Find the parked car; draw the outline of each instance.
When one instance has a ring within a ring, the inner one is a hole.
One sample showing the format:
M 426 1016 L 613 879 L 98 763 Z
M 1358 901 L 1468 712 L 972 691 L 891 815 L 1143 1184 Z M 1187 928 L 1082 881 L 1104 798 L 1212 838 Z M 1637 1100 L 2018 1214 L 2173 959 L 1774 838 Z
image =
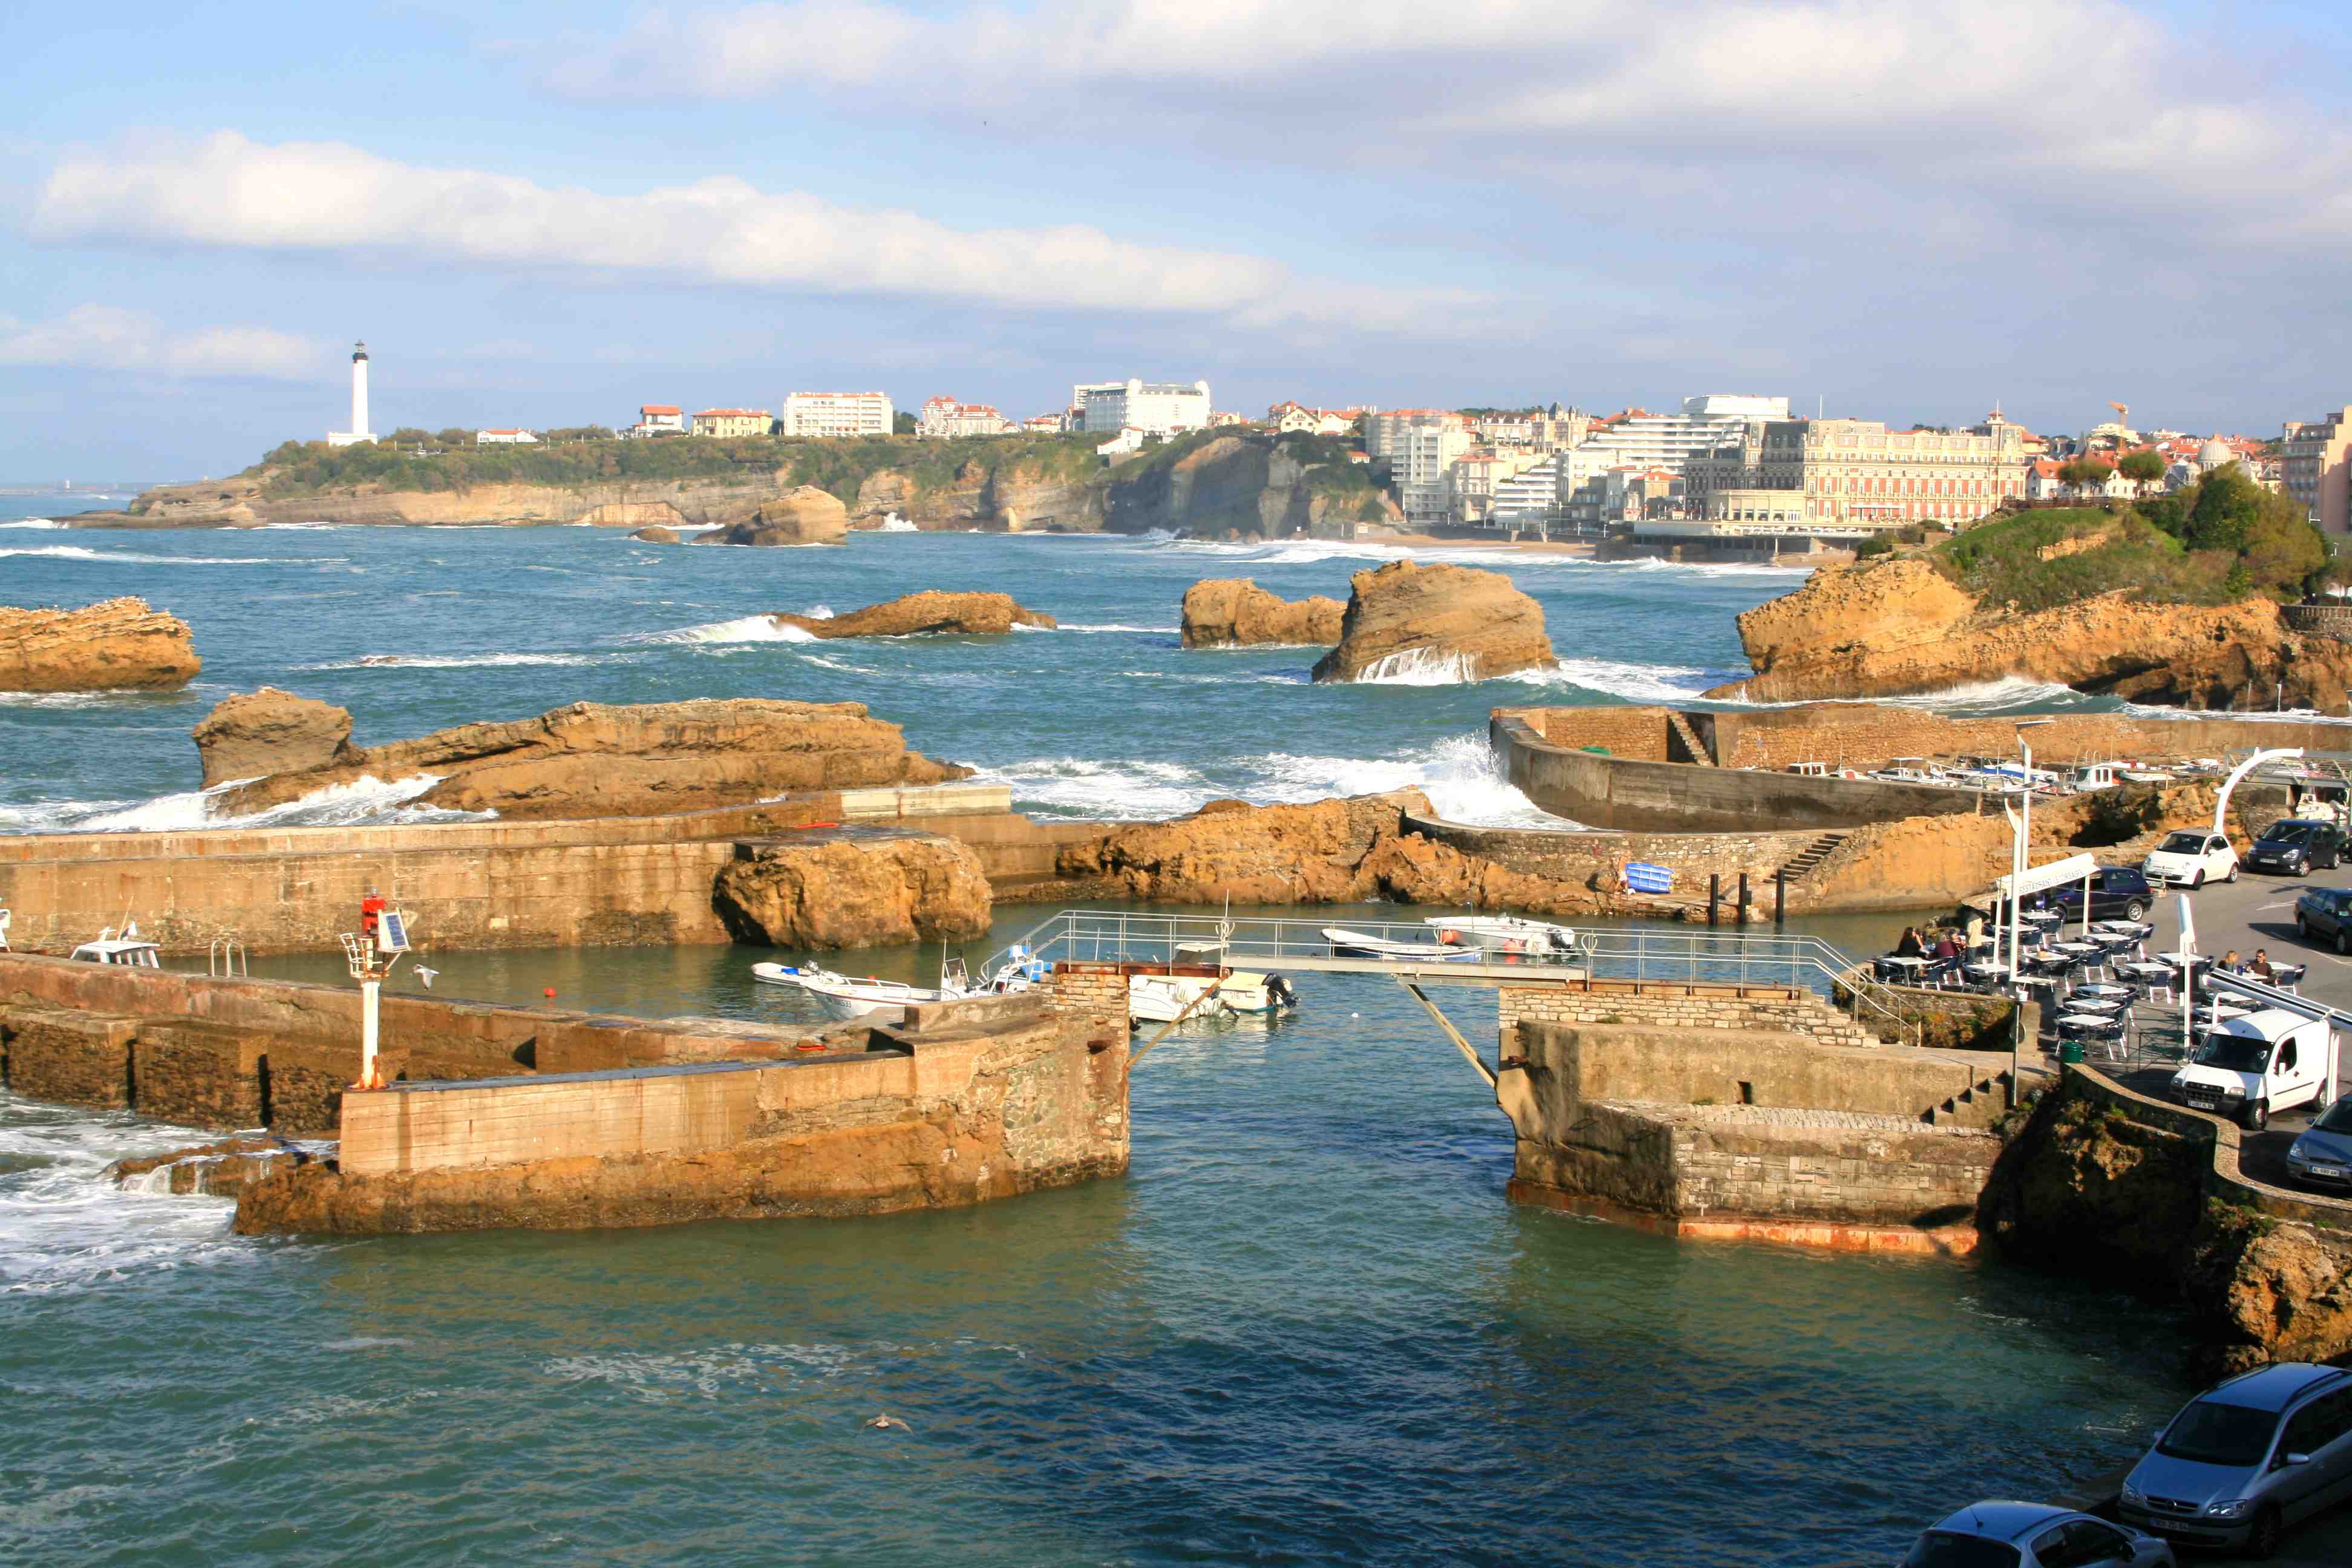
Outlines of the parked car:
M 2169 834 L 2145 859 L 2141 869 L 2154 883 L 2200 887 L 2210 880 L 2237 881 L 2240 863 L 2226 836 L 2186 829 Z
M 2285 818 L 2273 825 L 2252 845 L 2244 862 L 2248 869 L 2305 877 L 2315 868 L 2334 869 L 2341 866 L 2345 841 L 2343 832 L 2333 823 L 2305 818 Z
M 2352 1496 L 2352 1370 L 2305 1363 L 2279 1363 L 2226 1380 L 2183 1408 L 2122 1484 L 2119 1510 L 2125 1524 L 2184 1542 L 2243 1549 L 2259 1559 L 2274 1555 L 2285 1529 Z
M 2272 1112 L 2317 1101 L 2325 1092 L 2331 1026 L 2326 1017 L 2313 1018 L 2280 1008 L 2267 1008 L 2223 1022 L 2205 1035 L 2196 1054 L 2169 1080 L 2175 1096 L 2190 1108 L 2231 1117 L 2250 1131 L 2262 1131 Z
M 2141 870 L 2127 867 L 2099 867 L 2092 880 L 2091 918 L 2140 921 L 2156 901 L 2158 891 Z M 2069 882 L 2046 893 L 2048 906 L 2058 909 L 2067 922 L 2082 920 L 2083 883 Z
M 2287 1168 L 2292 1178 L 2317 1187 L 2352 1192 L 2352 1092 L 2342 1096 L 2294 1140 L 2286 1155 Z
M 1981 1502 L 1956 1512 L 1922 1533 L 1900 1563 L 1900 1568 L 2174 1568 L 2175 1556 L 2163 1540 L 2084 1514 L 2046 1505 L 1998 1500 Z
M 2308 942 L 2332 941 L 2337 953 L 2352 953 L 2352 889 L 2309 889 L 2299 895 L 2295 906 L 2294 921 L 2298 934 Z

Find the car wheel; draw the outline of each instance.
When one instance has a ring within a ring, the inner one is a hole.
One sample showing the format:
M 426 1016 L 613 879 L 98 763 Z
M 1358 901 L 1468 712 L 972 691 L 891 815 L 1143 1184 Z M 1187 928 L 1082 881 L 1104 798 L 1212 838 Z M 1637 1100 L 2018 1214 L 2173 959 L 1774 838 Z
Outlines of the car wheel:
M 2259 1133 L 2266 1128 L 2268 1116 L 2266 1100 L 2257 1100 L 2249 1103 L 2242 1114 L 2242 1124 L 2247 1131 Z
M 2145 906 L 2136 900 L 2126 905 L 2125 917 L 2128 921 L 2137 922 L 2141 920 L 2145 912 Z
M 2299 939 L 2308 942 L 2310 938 L 2307 921 L 2299 910 L 2294 918 L 2295 929 Z
M 2197 870 L 2189 886 L 2192 890 L 2200 889 L 2205 882 L 2205 871 L 2201 867 Z
M 2343 928 L 2339 927 L 2335 935 L 2335 945 L 2336 952 L 2340 955 L 2352 955 L 2352 933 Z
M 2299 878 L 2308 878 L 2313 868 L 2312 865 L 2308 860 L 2297 863 L 2294 873 Z
M 2233 884 L 2240 879 L 2240 866 L 2233 861 L 2226 875 L 2225 881 Z
M 2275 1557 L 2280 1546 L 2283 1533 L 2281 1516 L 2276 1505 L 2266 1505 L 2255 1514 L 2248 1537 L 2247 1555 L 2258 1561 L 2266 1561 Z

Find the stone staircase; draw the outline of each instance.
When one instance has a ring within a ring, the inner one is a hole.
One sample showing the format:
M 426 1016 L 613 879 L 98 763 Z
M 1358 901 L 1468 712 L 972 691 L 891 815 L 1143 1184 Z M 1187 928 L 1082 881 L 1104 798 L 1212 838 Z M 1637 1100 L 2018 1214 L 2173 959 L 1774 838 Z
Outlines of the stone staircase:
M 1832 855 L 1850 837 L 1844 832 L 1823 834 L 1798 855 L 1780 868 L 1777 874 L 1792 886 L 1801 881 Z
M 1927 1110 L 1920 1120 L 1931 1125 L 1986 1129 L 2009 1109 L 2011 1074 L 2005 1068 L 1977 1081 Z
M 1678 710 L 1669 710 L 1668 714 L 1671 725 L 1685 745 L 1694 763 L 1699 765 L 1712 767 L 1717 764 L 1683 713 Z

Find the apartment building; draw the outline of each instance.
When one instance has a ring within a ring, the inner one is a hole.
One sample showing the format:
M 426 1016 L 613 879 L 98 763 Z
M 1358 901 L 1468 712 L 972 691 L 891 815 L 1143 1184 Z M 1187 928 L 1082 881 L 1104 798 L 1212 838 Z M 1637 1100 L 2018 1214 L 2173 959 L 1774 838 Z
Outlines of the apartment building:
M 891 435 L 895 416 L 889 397 L 884 393 L 800 392 L 786 395 L 780 432 L 788 437 L 851 437 Z
M 1445 472 L 1449 521 L 1470 526 L 1493 526 L 1492 516 L 1500 486 L 1541 465 L 1549 467 L 1546 459 L 1528 450 L 1516 452 L 1471 454 L 1457 458 Z
M 1714 450 L 1771 421 L 1788 421 L 1790 417 L 1786 397 L 1743 395 L 1704 395 L 1685 399 L 1680 413 L 1662 414 L 1633 407 L 1619 415 L 1591 418 L 1581 438 L 1568 447 L 1561 484 L 1570 490 L 1612 468 L 1627 467 L 1680 471 L 1693 458 Z
M 2352 523 L 2352 405 L 2313 422 L 2290 423 L 2285 426 L 2281 476 L 2285 492 L 2306 510 L 2312 522 L 2326 533 L 2343 534 Z
M 640 406 L 638 422 L 625 433 L 630 436 L 639 437 L 687 434 L 687 422 L 681 407 L 677 405 L 647 405 Z
M 1133 378 L 1125 382 L 1074 385 L 1072 407 L 1080 416 L 1079 430 L 1114 434 L 1130 428 L 1162 438 L 1210 427 L 1213 412 L 1209 384 L 1204 380 L 1188 384 L 1145 382 Z
M 1716 521 L 1781 522 L 1853 532 L 1925 521 L 1956 524 L 1971 521 L 2027 492 L 2028 471 L 2020 427 L 1998 418 L 1961 431 L 1889 430 L 1883 422 L 1841 418 L 1772 420 L 1685 466 L 1691 515 Z
M 692 416 L 691 434 L 697 437 L 735 437 L 770 435 L 773 432 L 774 419 L 767 411 L 736 408 L 714 408 L 698 412 Z
M 1388 455 L 1389 475 L 1408 523 L 1425 526 L 1448 521 L 1452 514 L 1449 470 L 1471 450 L 1472 437 L 1465 423 L 1456 416 L 1405 426 Z

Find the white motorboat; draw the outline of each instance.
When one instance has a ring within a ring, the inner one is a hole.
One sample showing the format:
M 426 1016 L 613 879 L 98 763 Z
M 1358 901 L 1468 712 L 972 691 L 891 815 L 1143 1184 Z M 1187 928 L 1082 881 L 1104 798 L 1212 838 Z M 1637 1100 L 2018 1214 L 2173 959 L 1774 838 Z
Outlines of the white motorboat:
M 1296 994 L 1282 976 L 1234 970 L 1221 976 L 1162 974 L 1136 974 L 1129 978 L 1129 1010 L 1131 1024 L 1245 1016 L 1267 1016 L 1297 1006 Z
M 919 987 L 907 983 L 871 977 L 850 977 L 813 965 L 793 966 L 772 963 L 761 963 L 752 965 L 753 979 L 764 984 L 794 986 L 818 1000 L 833 1016 L 846 1020 L 863 1018 L 884 1023 L 904 1022 L 906 1005 L 953 1001 L 970 993 L 959 990 Z
M 1578 937 L 1573 928 L 1507 914 L 1427 917 L 1423 922 L 1436 931 L 1442 943 L 1459 945 L 1465 938 L 1478 938 L 1491 950 L 1534 956 L 1566 956 L 1577 952 Z
M 1475 962 L 1484 956 L 1484 939 L 1457 944 L 1406 942 L 1334 927 L 1321 928 L 1321 934 L 1332 943 L 1335 956 L 1404 961 Z
M 74 960 L 160 970 L 160 945 L 140 938 L 136 922 L 131 922 L 118 934 L 114 928 L 104 928 L 99 939 L 78 945 L 68 956 Z

